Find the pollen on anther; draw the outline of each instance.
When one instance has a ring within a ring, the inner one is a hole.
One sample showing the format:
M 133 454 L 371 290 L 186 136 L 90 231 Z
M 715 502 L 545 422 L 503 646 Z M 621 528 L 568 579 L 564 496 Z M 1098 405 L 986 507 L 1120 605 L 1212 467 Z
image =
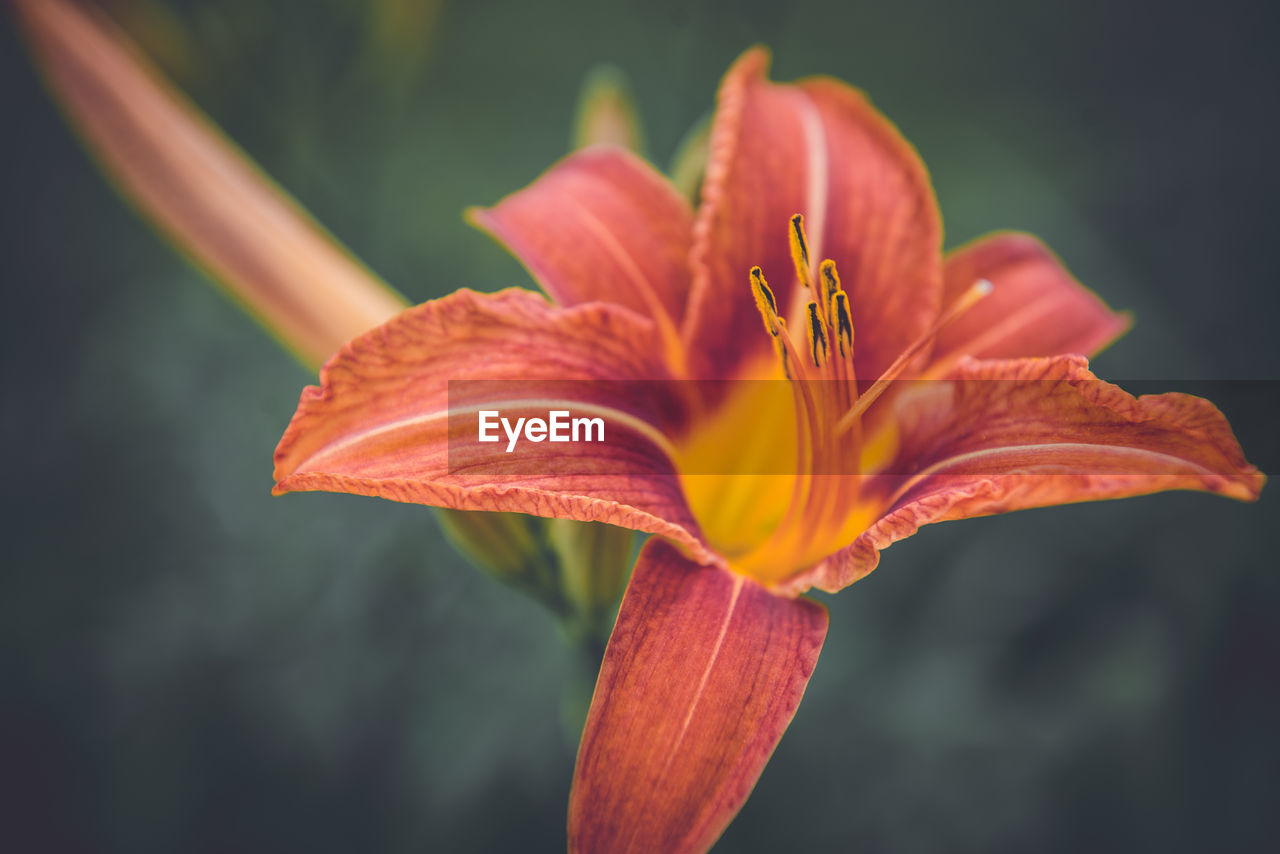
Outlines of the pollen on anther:
M 796 213 L 790 220 L 789 239 L 791 254 L 797 277 L 804 288 L 810 288 L 809 271 L 809 256 L 806 236 L 804 230 L 803 215 Z
M 842 290 L 836 290 L 832 296 L 835 332 L 841 357 L 845 357 L 852 352 L 854 336 L 854 332 L 848 306 L 847 294 Z
M 841 290 L 839 278 L 834 261 L 827 259 L 822 262 L 820 270 L 825 286 L 825 295 L 829 300 L 837 291 Z
M 796 213 L 791 219 L 791 223 L 792 229 L 791 233 L 792 245 L 802 260 L 807 265 L 809 261 L 807 242 L 804 227 L 804 219 L 802 214 Z
M 808 320 L 807 328 L 811 355 L 815 367 L 821 367 L 826 361 L 828 354 L 828 343 L 825 325 L 818 312 L 817 303 L 810 301 L 807 306 Z
M 828 321 L 834 323 L 835 310 L 834 301 L 834 295 L 842 289 L 834 261 L 826 258 L 820 266 L 820 274 L 823 284 L 822 304 L 826 312 Z
M 770 334 L 776 337 L 781 329 L 781 319 L 777 312 L 777 304 L 773 293 L 763 276 L 761 269 L 757 266 L 750 269 L 750 278 L 752 293 L 766 329 Z

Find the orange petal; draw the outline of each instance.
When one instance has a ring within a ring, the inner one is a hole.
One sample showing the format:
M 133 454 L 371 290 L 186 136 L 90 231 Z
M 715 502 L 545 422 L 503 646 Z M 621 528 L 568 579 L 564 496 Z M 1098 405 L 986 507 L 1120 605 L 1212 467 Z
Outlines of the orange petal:
M 979 239 L 948 254 L 944 270 L 944 304 L 949 304 L 979 279 L 987 279 L 996 286 L 988 296 L 938 333 L 933 362 L 942 366 L 966 355 L 978 358 L 1015 358 L 1072 354 L 1093 355 L 1125 331 L 1131 323 L 1127 315 L 1113 312 L 1092 292 L 1079 283 L 1038 239 L 1022 233 L 1002 233 Z
M 1212 403 L 1180 392 L 1136 397 L 1093 376 L 1080 355 L 1049 358 L 960 362 L 953 382 L 928 382 L 918 395 L 904 394 L 898 415 L 902 449 L 893 475 L 876 476 L 870 495 L 880 494 L 885 511 L 849 548 L 832 557 L 790 587 L 805 590 L 810 583 L 826 590 L 839 590 L 876 568 L 880 550 L 912 534 L 924 524 L 1058 504 L 1135 496 L 1169 490 L 1198 490 L 1252 502 L 1259 495 L 1266 477 L 1247 462 L 1226 419 Z
M 660 428 L 643 420 L 647 413 L 615 398 L 632 384 L 607 381 L 657 378 L 661 369 L 655 365 L 656 337 L 652 324 L 625 308 L 598 303 L 566 309 L 553 306 L 534 293 L 513 289 L 492 296 L 463 290 L 412 309 L 345 346 L 321 370 L 321 386 L 305 388 L 296 413 L 276 450 L 275 493 L 318 490 L 344 492 L 458 509 L 506 511 L 611 524 L 664 535 L 687 546 L 699 559 L 710 560 L 681 492 Z M 529 444 L 506 465 L 503 444 L 477 444 L 477 405 L 515 417 L 562 408 L 578 414 L 605 415 L 610 431 L 603 443 Z M 467 406 L 467 417 L 450 417 L 451 385 Z M 459 387 L 458 381 L 491 381 Z
M 804 214 L 814 282 L 822 259 L 834 259 L 852 308 L 858 376 L 874 378 L 934 320 L 941 305 L 940 219 L 931 185 L 916 152 L 862 94 L 833 78 L 810 78 L 788 86 L 767 81 L 768 53 L 759 47 L 745 54 L 728 72 L 720 90 L 702 202 L 695 221 L 694 283 L 685 338 L 708 352 L 710 373 L 730 376 L 742 357 L 771 350 L 748 290 L 748 270 L 761 265 L 783 311 L 794 317 L 803 308 L 803 295 L 797 294 L 788 240 L 789 217 Z
M 568 156 L 528 187 L 509 196 L 490 209 L 470 209 L 468 219 L 503 243 L 528 269 L 540 286 L 555 300 L 564 305 L 600 300 L 622 304 L 654 319 L 674 346 L 689 287 L 688 261 L 692 219 L 691 208 L 666 179 L 634 154 L 617 147 L 591 147 Z
M 15 9 L 46 82 L 90 150 L 124 196 L 242 302 L 285 344 L 309 364 L 319 364 L 345 341 L 396 314 L 404 302 L 343 249 L 135 51 L 102 16 L 81 5 L 55 0 L 14 0 Z
M 825 638 L 828 622 L 826 609 L 813 601 L 776 597 L 745 577 L 689 563 L 668 543 L 652 539 L 641 553 L 606 651 L 579 751 L 569 810 L 569 850 L 576 852 L 703 852 L 713 844 L 745 801 L 798 706 Z

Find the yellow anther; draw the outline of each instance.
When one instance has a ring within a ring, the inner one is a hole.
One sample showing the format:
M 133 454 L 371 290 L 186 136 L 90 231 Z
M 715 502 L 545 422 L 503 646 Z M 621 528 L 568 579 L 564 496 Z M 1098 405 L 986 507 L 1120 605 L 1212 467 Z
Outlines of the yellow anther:
M 791 255 L 798 279 L 804 287 L 810 288 L 809 271 L 809 256 L 806 236 L 804 230 L 803 215 L 797 213 L 791 219 L 791 227 L 789 231 Z
M 815 367 L 822 367 L 828 359 L 828 342 L 825 324 L 819 314 L 817 303 L 810 301 L 807 305 L 807 330 L 811 355 Z
M 760 268 L 757 266 L 750 269 L 750 279 L 752 292 L 757 307 L 761 314 L 766 330 L 775 337 L 779 335 L 782 327 L 781 319 L 778 314 L 776 300 L 764 277 Z
M 828 259 L 823 261 L 820 267 L 820 273 L 824 286 L 824 290 L 823 297 L 826 302 L 829 309 L 831 309 L 831 304 L 834 294 L 841 289 L 841 285 L 834 261 Z
M 846 358 L 853 353 L 854 332 L 845 291 L 837 289 L 832 295 L 832 321 L 841 357 Z

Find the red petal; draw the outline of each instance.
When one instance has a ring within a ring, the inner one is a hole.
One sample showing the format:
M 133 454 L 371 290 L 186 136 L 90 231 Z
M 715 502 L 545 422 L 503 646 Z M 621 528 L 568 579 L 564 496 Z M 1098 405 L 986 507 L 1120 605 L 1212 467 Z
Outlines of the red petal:
M 751 581 L 716 568 L 694 566 L 666 542 L 651 539 L 642 552 L 625 597 L 603 662 L 579 752 L 569 811 L 569 850 L 580 852 L 700 852 L 709 849 L 745 801 L 798 706 L 824 640 L 828 622 L 826 609 L 812 600 L 779 598 Z
M 276 449 L 276 493 L 316 490 L 344 492 L 459 509 L 506 511 L 606 523 L 665 535 L 686 545 L 702 559 L 713 560 L 704 548 L 673 471 L 661 430 L 644 421 L 645 412 L 601 395 L 636 386 L 603 381 L 658 378 L 661 370 L 653 360 L 657 340 L 651 323 L 621 307 L 598 303 L 561 310 L 531 292 L 514 289 L 491 295 L 462 291 L 412 309 L 345 346 L 321 371 L 321 386 L 304 389 L 297 412 Z M 494 380 L 465 388 L 472 404 L 481 403 L 512 415 L 528 415 L 529 401 L 567 400 L 567 410 L 600 407 L 614 414 L 606 441 L 529 445 L 503 469 L 503 445 L 478 445 L 475 418 L 449 417 L 451 381 Z
M 748 288 L 748 269 L 758 264 L 774 289 L 780 306 L 794 317 L 800 309 L 788 241 L 788 219 L 797 212 L 805 215 L 814 275 L 822 259 L 833 258 L 850 297 L 859 377 L 874 379 L 898 354 L 925 331 L 941 305 L 940 220 L 930 182 L 915 151 L 861 93 L 834 79 L 810 78 L 789 86 L 767 81 L 768 52 L 758 49 L 748 52 L 730 69 L 721 87 L 702 202 L 695 225 L 694 284 L 685 338 L 709 356 L 709 373 L 730 376 L 745 355 L 771 352 Z
M 574 153 L 557 164 L 528 187 L 509 196 L 491 208 L 469 210 L 470 220 L 502 242 L 528 269 L 540 286 L 555 300 L 564 305 L 601 300 L 622 304 L 654 319 L 674 335 L 683 314 L 689 286 L 688 260 L 692 226 L 692 210 L 666 179 L 638 157 L 619 147 L 594 147 Z
M 887 510 L 855 543 L 788 587 L 805 590 L 811 583 L 825 590 L 839 590 L 876 568 L 880 550 L 910 535 L 924 524 L 1058 504 L 1127 497 L 1175 489 L 1205 491 L 1247 501 L 1257 499 L 1266 477 L 1247 462 L 1225 418 L 1208 400 L 1178 393 L 1136 397 L 1095 377 L 1079 355 L 1051 358 L 961 362 L 954 382 L 931 382 L 918 399 L 905 394 L 900 412 L 901 452 L 895 471 L 917 473 L 876 476 L 869 499 L 878 491 Z
M 934 363 L 944 363 L 965 355 L 981 358 L 1015 358 L 1072 354 L 1093 355 L 1123 333 L 1131 323 L 1127 315 L 1113 312 L 1092 292 L 1079 283 L 1038 239 L 1024 233 L 1003 233 L 981 239 L 950 253 L 946 258 L 944 304 L 949 304 L 980 279 L 987 279 L 996 286 L 988 296 L 937 334 Z

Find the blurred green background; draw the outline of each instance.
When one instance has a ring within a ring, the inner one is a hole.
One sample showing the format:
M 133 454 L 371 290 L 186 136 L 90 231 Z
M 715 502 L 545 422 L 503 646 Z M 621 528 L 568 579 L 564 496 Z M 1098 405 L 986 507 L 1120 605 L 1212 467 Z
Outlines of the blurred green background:
M 546 611 L 455 557 L 428 510 L 348 496 L 269 497 L 272 450 L 309 376 L 163 244 L 110 192 L 45 97 L 6 16 L 0 58 L 5 124 L 2 145 L 4 553 L 0 586 L 0 846 L 15 851 L 561 851 L 573 749 L 559 729 L 559 699 L 574 662 Z M 528 282 L 521 268 L 459 219 L 461 209 L 522 187 L 567 150 L 578 88 L 592 66 L 611 61 L 633 80 L 651 158 L 664 167 L 684 132 L 709 110 L 720 73 L 746 45 L 772 44 L 778 79 L 825 71 L 861 86 L 919 148 L 936 182 L 950 246 L 997 227 L 1039 233 L 1086 283 L 1138 319 L 1133 331 L 1093 364 L 1111 380 L 1277 380 L 1280 363 L 1274 247 L 1278 220 L 1276 11 L 1236 0 L 1205 8 L 1076 0 L 870 3 L 442 2 L 389 28 L 372 16 L 406 3 L 116 0 L 111 12 L 201 106 L 353 250 L 412 300 Z M 931 528 L 886 552 L 881 569 L 829 603 L 832 631 L 802 707 L 752 797 L 717 851 L 1274 851 L 1280 783 L 1280 527 L 1275 483 L 1255 506 L 1190 493 L 1039 511 Z M 1277 472 L 1275 384 L 1211 385 L 1255 464 Z

